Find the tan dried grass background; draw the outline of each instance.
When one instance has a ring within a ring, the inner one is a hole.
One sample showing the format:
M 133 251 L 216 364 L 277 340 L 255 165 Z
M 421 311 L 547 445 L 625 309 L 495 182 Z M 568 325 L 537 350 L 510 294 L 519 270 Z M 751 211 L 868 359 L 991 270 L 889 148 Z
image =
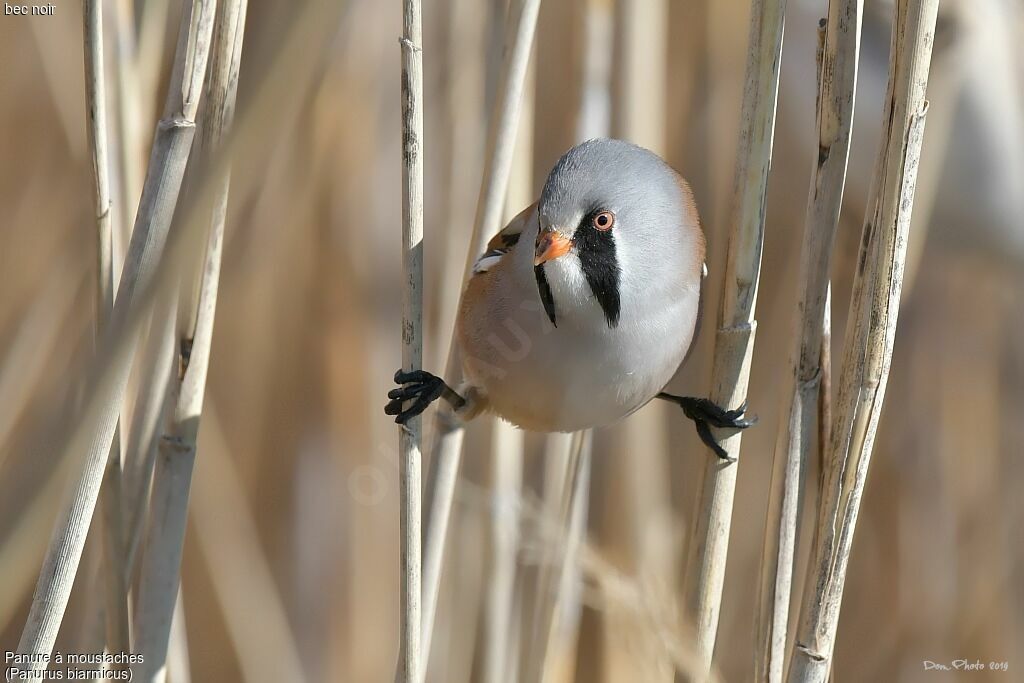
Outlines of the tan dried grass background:
M 399 64 L 400 2 L 340 2 L 331 41 L 309 44 L 310 92 L 291 93 L 298 115 L 260 111 L 265 132 L 257 163 L 238 169 L 229 208 L 220 298 L 183 565 L 183 593 L 192 681 L 381 681 L 393 676 L 398 634 L 398 480 L 396 431 L 381 409 L 400 359 L 400 179 Z M 1015 680 L 1024 670 L 1024 464 L 1024 15 L 1010 0 L 947 0 L 942 4 L 929 92 L 931 101 L 902 314 L 885 408 L 851 563 L 835 657 L 836 681 L 939 681 L 921 661 L 1009 661 L 1009 674 L 982 673 L 970 680 Z M 86 144 L 80 13 L 77 3 L 62 2 L 52 17 L 0 17 L 0 624 L 0 651 L 16 646 L 63 484 L 42 488 L 53 454 L 31 448 L 81 390 L 81 371 L 91 349 L 95 273 L 91 173 Z M 654 65 L 626 71 L 633 87 L 608 87 L 626 53 L 614 47 L 612 0 L 550 0 L 542 4 L 531 101 L 532 176 L 532 197 L 555 159 L 579 137 L 615 129 L 657 149 L 692 182 L 710 243 L 708 311 L 717 310 L 742 79 L 748 2 L 665 0 L 666 21 L 648 23 L 628 49 Z M 666 681 L 681 628 L 673 605 L 680 593 L 681 566 L 704 450 L 681 415 L 653 405 L 621 426 L 595 432 L 581 583 L 551 681 Z M 745 435 L 716 658 L 723 680 L 750 680 L 757 575 L 781 380 L 786 371 L 803 212 L 812 160 L 815 30 L 824 2 L 789 0 L 750 398 L 761 423 Z M 424 20 L 426 208 L 426 368 L 440 371 L 479 186 L 485 135 L 503 31 L 501 1 L 439 0 L 426 4 Z M 509 513 L 491 494 L 490 422 L 484 419 L 468 432 L 428 672 L 430 681 L 483 680 L 492 512 Z M 867 2 L 853 149 L 833 274 L 834 348 L 841 340 L 885 82 L 889 4 Z M 543 520 L 542 483 L 551 476 L 543 438 L 526 435 L 515 612 L 528 646 L 535 563 L 558 538 Z M 253 1 L 247 22 L 238 111 L 243 118 L 301 4 Z M 98 651 L 103 637 L 98 544 L 90 540 L 57 647 L 63 651 Z M 179 5 L 171 1 L 164 50 L 142 57 L 141 130 L 150 131 L 167 78 Z M 706 324 L 694 357 L 671 386 L 680 393 L 706 394 L 712 325 Z M 125 219 L 115 195 L 115 227 Z

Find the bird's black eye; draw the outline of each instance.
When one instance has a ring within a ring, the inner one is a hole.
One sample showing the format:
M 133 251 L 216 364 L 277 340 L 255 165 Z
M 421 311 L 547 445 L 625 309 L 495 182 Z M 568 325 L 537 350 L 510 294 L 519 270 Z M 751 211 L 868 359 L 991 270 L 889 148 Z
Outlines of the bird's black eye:
M 594 228 L 603 231 L 610 231 L 614 225 L 615 217 L 611 211 L 605 210 L 599 212 L 592 217 L 591 222 Z

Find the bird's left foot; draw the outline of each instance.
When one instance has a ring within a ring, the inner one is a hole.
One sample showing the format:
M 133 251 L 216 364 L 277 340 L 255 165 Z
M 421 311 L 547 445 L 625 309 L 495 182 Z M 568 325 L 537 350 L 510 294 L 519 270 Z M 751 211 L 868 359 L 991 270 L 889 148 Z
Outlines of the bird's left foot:
M 407 372 L 400 369 L 395 373 L 394 382 L 403 385 L 390 391 L 387 396 L 390 400 L 385 407 L 385 414 L 395 416 L 395 422 L 403 425 L 414 416 L 421 414 L 434 401 L 442 397 L 457 409 L 465 400 L 445 383 L 443 379 L 426 371 L 418 370 Z M 405 401 L 414 401 L 408 408 L 403 409 Z
M 659 393 L 658 398 L 670 401 L 680 406 L 687 417 L 694 421 L 698 434 L 703 442 L 721 459 L 731 462 L 735 462 L 715 439 L 711 432 L 710 427 L 744 430 L 757 423 L 757 416 L 744 417 L 747 406 L 746 400 L 737 408 L 733 410 L 724 409 L 708 399 L 691 397 L 680 397 L 665 393 Z

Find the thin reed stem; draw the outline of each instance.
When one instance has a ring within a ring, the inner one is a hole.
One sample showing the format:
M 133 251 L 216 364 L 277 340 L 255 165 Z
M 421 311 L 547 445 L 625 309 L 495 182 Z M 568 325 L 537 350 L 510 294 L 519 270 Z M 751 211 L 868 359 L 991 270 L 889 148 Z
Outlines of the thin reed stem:
M 422 369 L 423 339 L 423 191 L 424 179 L 423 144 L 423 101 L 422 10 L 420 0 L 403 0 L 403 33 L 401 41 L 402 162 L 402 260 L 403 276 L 402 299 L 402 368 L 407 371 Z M 425 664 L 421 642 L 422 560 L 421 541 L 422 419 L 418 416 L 399 429 L 400 529 L 400 642 L 398 680 L 404 683 L 417 683 L 425 673 Z
M 198 298 L 182 295 L 179 303 L 185 328 L 178 338 L 178 373 L 172 386 L 174 408 L 167 434 L 162 439 L 153 478 L 150 533 L 142 563 L 137 620 L 138 650 L 146 658 L 139 670 L 143 681 L 164 681 L 176 597 L 180 582 L 180 568 L 192 475 L 208 370 L 219 284 L 230 170 L 225 169 L 211 179 L 216 189 L 209 221 L 209 235 Z M 213 29 L 209 78 L 206 85 L 204 110 L 193 168 L 203 170 L 230 130 L 233 120 L 247 0 L 228 0 L 221 4 Z M 195 175 L 190 173 L 190 182 L 195 182 Z
M 173 619 L 174 608 L 179 588 L 180 543 L 175 546 L 174 539 L 183 539 L 186 522 L 190 479 L 196 451 L 181 441 L 165 437 L 161 442 L 154 473 L 148 541 L 142 560 L 141 574 L 139 582 L 139 601 L 135 616 L 137 639 L 136 649 L 145 660 L 136 667 L 135 675 L 142 681 L 156 683 L 166 680 L 168 648 Z
M 72 408 L 63 428 L 45 439 L 48 446 L 57 448 L 45 485 L 47 491 L 51 481 L 73 463 L 73 455 L 85 452 L 90 455 L 88 472 L 96 471 L 92 464 L 98 457 L 101 465 L 110 443 L 136 340 L 158 297 L 176 285 L 182 268 L 195 257 L 196 245 L 204 245 L 202 231 L 209 228 L 209 216 L 200 216 L 200 207 L 213 205 L 216 184 L 199 182 L 196 200 L 184 207 L 181 229 L 167 235 L 170 212 L 165 204 L 172 198 L 180 162 L 168 164 L 167 144 L 158 137 L 154 158 L 162 163 L 151 164 L 150 177 L 135 230 L 129 262 L 136 264 L 122 275 L 110 328 L 84 376 L 72 379 L 87 382 L 86 400 Z M 295 119 L 297 103 L 307 93 L 314 74 L 308 63 L 309 46 L 322 47 L 328 41 L 340 13 L 339 5 L 329 0 L 314 0 L 297 11 L 295 19 L 251 103 L 253 113 L 274 110 L 282 127 Z M 18 653 L 41 654 L 51 651 L 84 542 L 82 514 L 91 514 L 96 501 L 87 504 L 88 487 L 78 486 L 86 492 L 76 496 L 58 524 L 55 538 L 48 552 Z M 237 157 L 239 167 L 248 168 L 264 159 L 265 151 L 259 143 L 266 138 L 266 118 L 254 114 L 243 118 L 207 173 L 214 178 L 226 172 L 228 158 Z M 194 116 L 195 87 L 202 83 L 175 74 L 169 92 L 183 94 L 178 112 Z M 207 43 L 198 38 L 190 43 L 196 58 L 188 60 L 195 70 L 204 73 Z M 255 174 L 244 175 L 243 194 L 251 191 Z M 27 521 L 39 519 L 35 512 Z
M 734 179 L 734 199 L 723 292 L 715 344 L 710 397 L 718 406 L 737 408 L 746 400 L 756 324 L 754 316 L 764 230 L 767 178 L 771 160 L 786 0 L 755 0 L 752 4 L 740 135 Z M 740 433 L 715 435 L 732 461 L 720 460 L 708 453 L 690 544 L 685 586 L 686 614 L 695 628 L 697 649 L 707 675 L 710 670 L 718 626 L 741 439 Z
M 522 490 L 525 438 L 523 431 L 502 420 L 496 420 L 492 425 L 491 454 L 491 480 L 493 503 L 490 516 L 491 524 L 489 536 L 491 553 L 487 586 L 484 644 L 484 682 L 489 683 L 502 683 L 509 680 L 509 666 L 515 662 L 514 638 L 509 638 L 518 619 L 515 592 L 519 543 L 519 513 Z M 522 208 L 532 202 L 535 82 L 535 73 L 532 66 L 528 71 L 522 106 L 519 130 L 516 142 L 504 216 L 505 223 L 511 220 Z
M 781 682 L 784 673 L 790 604 L 800 516 L 803 509 L 808 450 L 814 438 L 822 373 L 823 324 L 833 246 L 843 198 L 853 122 L 863 0 L 830 0 L 823 41 L 819 51 L 819 91 L 817 101 L 817 150 L 806 210 L 789 374 L 782 395 L 783 406 L 775 448 L 771 488 L 765 531 L 756 619 L 755 681 Z
M 503 421 L 496 421 L 493 426 L 492 447 L 492 495 L 493 505 L 490 511 L 490 561 L 487 588 L 484 642 L 484 671 L 483 680 L 487 683 L 502 683 L 508 679 L 508 668 L 514 661 L 511 638 L 517 605 L 514 600 L 519 542 L 519 503 L 521 496 L 524 438 L 523 432 Z
M 98 319 L 105 322 L 109 317 L 109 310 L 113 304 L 113 283 L 111 205 L 107 134 L 106 92 L 104 72 L 103 18 L 101 0 L 83 0 L 84 48 L 87 131 L 93 169 L 94 189 L 94 206 L 98 240 L 98 262 L 97 315 Z
M 108 332 L 103 337 L 103 344 L 111 343 L 110 336 L 122 331 L 138 289 L 146 285 L 156 269 L 165 245 L 194 129 L 194 119 L 206 64 L 213 5 L 211 1 L 195 0 L 191 9 L 184 8 L 180 41 L 168 95 L 165 116 L 159 125 L 139 212 L 124 269 L 121 276 Z M 83 468 L 64 513 L 59 520 L 45 558 L 18 651 L 27 654 L 49 654 L 52 650 L 78 568 L 117 424 L 122 399 L 127 385 L 130 362 L 137 338 L 137 326 L 118 348 L 115 373 L 104 373 L 98 387 L 104 400 L 98 408 L 93 432 L 86 445 Z M 46 669 L 44 658 L 37 658 L 32 670 Z
M 844 583 L 852 541 L 889 372 L 901 294 L 908 234 L 927 107 L 925 96 L 939 0 L 896 0 L 891 44 L 889 82 L 883 113 L 883 135 L 873 177 L 850 306 L 836 409 L 828 451 L 821 504 L 796 641 L 789 664 L 788 680 L 795 683 L 825 683 L 830 673 Z
M 544 510 L 552 516 L 549 522 L 558 532 L 557 542 L 545 544 L 540 562 L 532 621 L 527 653 L 523 663 L 523 681 L 545 681 L 553 663 L 553 654 L 567 609 L 567 598 L 573 579 L 579 576 L 579 554 L 582 540 L 585 536 L 590 474 L 592 434 L 589 430 L 574 433 L 559 481 L 545 481 Z
M 197 198 L 185 207 L 181 230 L 173 232 L 168 236 L 164 258 L 157 263 L 150 263 L 150 276 L 139 280 L 132 301 L 124 305 L 124 314 L 113 321 L 105 344 L 101 345 L 90 367 L 73 381 L 85 381 L 90 388 L 85 401 L 73 408 L 63 430 L 58 430 L 54 440 L 59 450 L 47 479 L 48 483 L 77 449 L 85 450 L 93 438 L 94 427 L 103 417 L 125 365 L 129 361 L 134 342 L 153 310 L 157 300 L 177 279 L 179 271 L 193 254 L 197 244 L 206 249 L 201 232 L 209 228 L 209 216 L 202 220 L 200 207 L 212 205 L 217 189 L 216 184 L 198 182 Z M 265 150 L 259 143 L 266 135 L 266 117 L 259 115 L 276 107 L 286 126 L 293 121 L 298 109 L 295 102 L 307 94 L 315 72 L 307 66 L 310 41 L 321 47 L 333 34 L 329 28 L 335 25 L 340 12 L 337 4 L 327 0 L 315 0 L 303 8 L 290 28 L 270 70 L 252 99 L 252 114 L 240 120 L 227 145 L 215 158 L 207 174 L 213 177 L 226 172 L 229 157 L 239 158 L 239 167 L 248 168 L 264 160 Z M 242 194 L 251 192 L 257 175 L 242 175 Z
M 483 176 L 474 227 L 464 270 L 463 283 L 469 276 L 473 263 L 491 236 L 499 230 L 506 192 L 511 169 L 523 93 L 541 0 L 517 0 L 510 5 L 505 55 L 500 83 L 489 129 Z M 438 419 L 431 451 L 432 459 L 428 479 L 428 501 L 423 560 L 422 650 L 429 655 L 444 550 L 460 462 L 464 430 L 443 420 Z M 453 340 L 450 346 L 444 378 L 455 387 L 461 378 L 461 363 L 459 351 Z
M 824 306 L 820 358 L 821 379 L 818 395 L 818 421 L 817 450 L 819 479 L 815 490 L 821 490 L 825 468 L 825 454 L 831 439 L 832 411 L 832 297 L 831 282 L 826 288 L 826 297 Z
M 96 340 L 109 320 L 114 298 L 114 237 L 112 233 L 109 152 L 107 138 L 107 113 L 104 69 L 103 20 L 102 2 L 97 0 L 83 0 L 84 52 L 88 143 L 92 160 L 94 184 L 94 204 L 97 232 Z M 122 465 L 119 428 L 112 439 L 103 477 L 102 516 L 105 597 L 106 643 L 109 651 L 116 653 L 130 651 L 127 576 L 124 565 L 124 542 L 122 518 L 122 490 L 121 485 Z
M 113 82 L 115 109 L 118 180 L 117 205 L 117 231 L 115 235 L 114 253 L 122 254 L 130 239 L 132 227 L 136 218 L 137 201 L 142 187 L 144 170 L 142 149 L 141 102 L 135 67 L 137 44 L 132 0 L 114 0 L 113 7 L 115 40 L 115 78 Z
M 664 401 L 652 401 L 610 430 L 611 448 L 630 457 L 607 459 L 594 486 L 606 491 L 594 498 L 605 501 L 610 513 L 595 512 L 598 538 L 606 551 L 619 558 L 623 569 L 654 586 L 668 587 L 676 584 L 680 566 L 677 549 L 665 541 L 676 523 L 672 515 L 668 428 L 669 419 L 678 420 L 683 416 Z M 664 0 L 616 0 L 612 20 L 612 55 L 609 84 L 611 137 L 637 143 L 667 158 L 666 139 L 667 89 L 651 85 L 668 82 L 669 3 Z M 669 679 L 672 665 L 656 642 L 660 634 L 635 628 L 635 622 L 624 612 L 597 610 L 605 643 L 609 644 L 607 655 L 601 661 L 606 679 L 615 680 L 629 675 L 644 680 Z M 625 636 L 633 639 L 629 646 L 610 646 Z
M 173 367 L 177 354 L 175 348 L 177 321 L 177 298 L 175 293 L 157 304 L 151 318 L 148 336 L 143 345 L 139 367 L 149 368 L 149 380 L 140 383 L 135 397 L 132 420 L 125 451 L 124 486 L 126 493 L 124 498 L 125 536 L 125 565 L 129 578 L 135 574 L 139 549 L 145 529 L 146 516 L 150 499 L 152 474 L 155 467 L 163 421 L 170 407 L 170 383 L 177 370 Z
M 168 655 L 168 680 L 172 683 L 191 683 L 190 659 L 187 638 L 187 630 L 183 591 L 179 588 L 176 599 L 175 604 Z

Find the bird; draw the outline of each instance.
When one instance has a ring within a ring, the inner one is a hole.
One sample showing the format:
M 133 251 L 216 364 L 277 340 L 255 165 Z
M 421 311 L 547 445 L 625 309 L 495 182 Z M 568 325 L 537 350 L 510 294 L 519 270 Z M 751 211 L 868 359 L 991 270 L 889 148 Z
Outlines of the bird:
M 457 311 L 456 334 L 463 380 L 457 389 L 427 370 L 397 371 L 394 380 L 399 386 L 389 392 L 385 412 L 402 425 L 440 398 L 448 405 L 448 418 L 460 424 L 490 412 L 527 431 L 569 432 L 616 423 L 656 398 L 674 403 L 694 422 L 700 439 L 721 458 L 731 460 L 709 428 L 744 430 L 754 424 L 756 417 L 746 417 L 746 402 L 730 411 L 707 399 L 670 394 L 664 389 L 688 356 L 700 325 L 702 284 L 706 277 L 705 240 L 692 192 L 686 181 L 656 153 L 626 141 L 599 137 L 574 146 L 557 161 L 544 183 L 539 199 L 516 215 L 489 243 L 474 265 Z

